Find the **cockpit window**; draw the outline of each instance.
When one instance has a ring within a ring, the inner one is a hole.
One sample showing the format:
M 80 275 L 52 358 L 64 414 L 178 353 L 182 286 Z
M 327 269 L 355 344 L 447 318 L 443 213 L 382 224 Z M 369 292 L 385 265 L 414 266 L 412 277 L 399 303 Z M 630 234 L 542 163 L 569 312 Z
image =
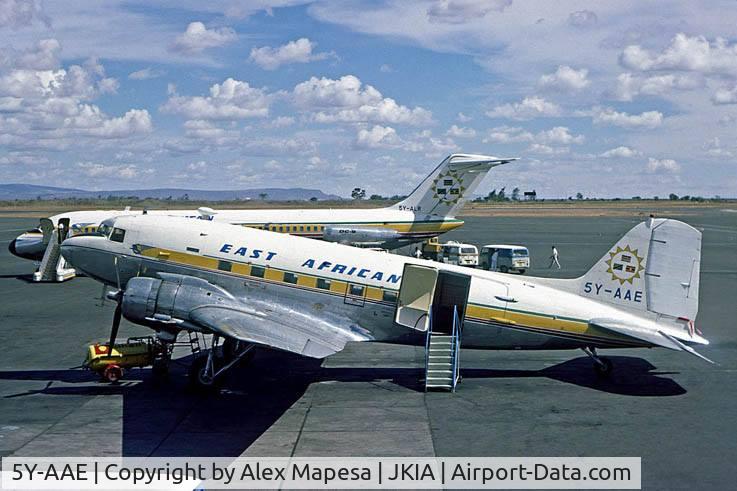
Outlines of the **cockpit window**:
M 100 235 L 105 237 L 109 237 L 113 229 L 113 221 L 111 220 L 104 220 L 97 229 L 96 233 Z
M 124 242 L 125 234 L 125 230 L 123 229 L 117 228 L 113 228 L 112 232 L 109 237 L 111 241 L 123 243 L 121 242 Z

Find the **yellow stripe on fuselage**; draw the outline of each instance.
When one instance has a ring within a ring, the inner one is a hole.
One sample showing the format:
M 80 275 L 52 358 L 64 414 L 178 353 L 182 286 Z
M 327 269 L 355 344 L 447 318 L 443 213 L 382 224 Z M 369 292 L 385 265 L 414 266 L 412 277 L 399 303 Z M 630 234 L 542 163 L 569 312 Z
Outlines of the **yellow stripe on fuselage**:
M 242 277 L 262 279 L 271 282 L 287 284 L 292 287 L 308 289 L 345 296 L 349 284 L 364 287 L 364 299 L 378 302 L 384 301 L 384 291 L 397 292 L 392 289 L 386 289 L 356 282 L 349 282 L 270 267 L 257 266 L 264 273 L 257 276 L 252 274 L 252 264 L 208 257 L 193 253 L 187 253 L 152 247 L 140 246 L 140 255 L 163 262 L 172 263 L 204 269 L 216 272 L 233 274 Z M 605 341 L 633 343 L 629 338 L 602 330 L 590 325 L 587 321 L 557 317 L 539 313 L 496 308 L 491 306 L 469 303 L 466 310 L 466 319 L 471 320 L 506 325 L 523 329 L 534 329 L 554 335 L 576 336 L 587 339 L 594 338 Z M 284 280 L 287 273 L 298 276 L 296 284 Z M 319 280 L 328 280 L 322 284 Z

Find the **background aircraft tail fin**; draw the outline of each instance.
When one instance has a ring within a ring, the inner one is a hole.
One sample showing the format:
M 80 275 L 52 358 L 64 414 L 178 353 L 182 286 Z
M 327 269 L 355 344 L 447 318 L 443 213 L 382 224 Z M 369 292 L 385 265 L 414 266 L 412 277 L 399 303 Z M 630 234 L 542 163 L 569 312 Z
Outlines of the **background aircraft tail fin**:
M 583 276 L 577 280 L 578 293 L 586 297 L 638 311 L 646 311 L 654 315 L 658 322 L 679 326 L 694 331 L 693 323 L 698 311 L 699 283 L 702 233 L 689 225 L 676 220 L 651 218 L 634 227 L 626 234 Z
M 451 154 L 405 199 L 389 208 L 415 212 L 416 214 L 448 216 L 453 217 L 475 190 L 492 167 L 510 162 L 517 158 L 508 158 L 504 159 L 484 155 L 464 154 Z

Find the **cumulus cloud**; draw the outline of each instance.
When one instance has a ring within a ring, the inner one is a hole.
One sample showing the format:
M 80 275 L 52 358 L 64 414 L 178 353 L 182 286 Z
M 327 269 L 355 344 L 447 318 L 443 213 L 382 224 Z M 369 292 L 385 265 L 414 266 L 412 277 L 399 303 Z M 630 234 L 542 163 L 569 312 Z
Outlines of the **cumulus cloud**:
M 569 128 L 560 126 L 558 126 L 549 130 L 536 133 L 535 140 L 543 143 L 562 144 L 580 144 L 584 143 L 585 137 L 582 135 L 575 135 L 571 134 Z
M 436 0 L 426 11 L 429 21 L 435 23 L 456 24 L 460 24 L 479 19 L 484 17 L 492 11 L 501 12 L 512 4 L 512 0 Z
M 65 68 L 50 69 L 59 65 L 57 55 L 61 48 L 56 40 L 45 40 L 36 45 L 36 51 L 21 52 L 16 60 L 10 60 L 10 68 L 0 75 L 0 106 L 5 110 L 12 110 L 12 118 L 0 118 L 3 131 L 0 137 L 0 144 L 16 147 L 31 148 L 62 148 L 82 137 L 102 139 L 118 139 L 151 133 L 153 126 L 149 112 L 144 109 L 132 109 L 119 117 L 111 117 L 102 112 L 100 108 L 90 102 L 102 94 L 115 92 L 119 86 L 117 80 L 105 77 L 104 67 L 96 60 L 92 59 L 80 65 L 72 65 Z
M 577 70 L 565 65 L 560 65 L 554 73 L 543 75 L 539 81 L 539 85 L 544 88 L 550 88 L 556 90 L 572 92 L 579 91 L 591 84 L 587 78 L 588 70 L 584 68 Z
M 236 130 L 229 130 L 219 127 L 210 121 L 202 120 L 189 120 L 184 123 L 185 133 L 187 137 L 192 138 L 214 144 L 223 145 L 236 142 L 240 137 L 240 132 Z
M 691 74 L 681 75 L 671 74 L 657 75 L 646 77 L 639 77 L 630 73 L 622 73 L 617 78 L 617 83 L 614 95 L 618 100 L 625 101 L 630 101 L 640 94 L 654 96 L 659 96 L 670 93 L 673 90 L 691 90 L 704 86 L 703 78 Z
M 567 147 L 554 147 L 549 145 L 537 143 L 532 143 L 526 151 L 530 153 L 545 155 L 558 155 L 570 153 L 570 149 Z
M 228 78 L 220 84 L 210 86 L 210 96 L 182 96 L 174 93 L 160 109 L 165 112 L 183 115 L 192 119 L 241 119 L 268 116 L 269 108 L 274 96 L 261 89 L 252 87 L 246 82 Z
M 561 108 L 556 104 L 548 101 L 541 97 L 535 96 L 530 97 L 525 97 L 522 101 L 515 103 L 509 103 L 498 106 L 485 113 L 489 118 L 504 118 L 518 120 L 527 120 L 539 117 L 544 117 L 559 116 L 561 113 Z
M 570 14 L 567 21 L 569 25 L 580 28 L 586 27 L 590 27 L 596 25 L 598 21 L 598 17 L 593 11 L 585 10 L 575 11 Z
M 476 136 L 476 131 L 472 128 L 464 127 L 460 127 L 454 124 L 450 127 L 446 133 L 447 136 L 458 138 L 472 138 Z
M 492 128 L 482 142 L 487 143 L 509 143 L 532 142 L 539 145 L 560 145 L 583 144 L 586 138 L 582 135 L 575 135 L 571 133 L 569 128 L 561 126 L 557 126 L 548 130 L 544 130 L 534 134 L 522 128 L 518 127 L 501 126 Z M 533 148 L 540 149 L 543 147 L 538 146 Z
M 675 160 L 671 159 L 661 159 L 649 158 L 646 167 L 647 171 L 651 173 L 675 173 L 680 170 L 680 166 Z
M 462 112 L 459 112 L 456 117 L 459 122 L 464 123 L 470 122 L 473 118 L 470 117 L 466 115 Z
M 528 142 L 534 140 L 534 135 L 520 127 L 501 126 L 490 129 L 488 135 L 483 140 L 484 143 L 507 143 Z
M 267 46 L 252 49 L 250 55 L 249 59 L 264 69 L 269 70 L 274 70 L 285 64 L 300 63 L 322 60 L 334 55 L 330 53 L 313 53 L 316 44 L 311 41 L 307 38 L 301 38 L 297 40 L 275 48 Z
M 154 69 L 150 67 L 146 68 L 132 72 L 127 77 L 132 80 L 146 80 L 158 78 L 164 75 L 165 72 L 162 70 Z
M 737 84 L 733 88 L 719 88 L 714 94 L 712 98 L 712 103 L 719 105 L 733 104 L 737 104 Z
M 29 26 L 38 21 L 50 27 L 50 19 L 44 14 L 40 0 L 0 0 L 0 27 L 9 27 L 13 29 Z
M 691 37 L 680 32 L 672 39 L 671 44 L 659 53 L 654 53 L 637 45 L 628 45 L 620 55 L 620 63 L 627 68 L 640 71 L 663 70 L 695 71 L 704 74 L 728 75 L 737 76 L 737 43 L 729 44 L 723 37 L 711 42 L 703 36 L 695 36 Z
M 141 169 L 137 166 L 133 164 L 122 164 L 124 165 L 90 162 L 78 162 L 76 165 L 78 171 L 90 178 L 110 178 L 130 180 L 140 177 L 142 175 L 153 173 L 153 169 Z
M 178 52 L 184 54 L 198 54 L 207 49 L 223 46 L 236 40 L 237 36 L 234 30 L 226 27 L 209 29 L 201 22 L 191 22 L 186 29 L 184 33 L 178 35 L 174 42 L 170 47 L 171 51 Z
M 663 114 L 658 111 L 649 111 L 639 114 L 629 114 L 625 112 L 618 112 L 611 108 L 594 108 L 592 116 L 594 124 L 615 126 L 630 129 L 652 129 L 661 125 L 663 121 Z
M 361 148 L 396 148 L 402 145 L 402 141 L 397 134 L 395 129 L 387 126 L 374 125 L 371 129 L 360 129 L 357 134 L 355 144 L 356 147 Z
M 605 158 L 631 158 L 641 156 L 641 152 L 626 146 L 618 146 L 620 147 L 613 148 L 602 153 L 598 156 Z
M 352 75 L 346 75 L 337 80 L 326 78 L 312 78 L 295 86 L 293 93 L 293 100 L 296 106 L 307 114 L 314 121 L 322 123 L 343 122 L 363 122 L 418 125 L 428 124 L 432 122 L 432 115 L 430 111 L 420 107 L 411 108 L 398 104 L 393 98 L 386 98 L 376 89 L 370 85 L 365 85 L 356 77 Z

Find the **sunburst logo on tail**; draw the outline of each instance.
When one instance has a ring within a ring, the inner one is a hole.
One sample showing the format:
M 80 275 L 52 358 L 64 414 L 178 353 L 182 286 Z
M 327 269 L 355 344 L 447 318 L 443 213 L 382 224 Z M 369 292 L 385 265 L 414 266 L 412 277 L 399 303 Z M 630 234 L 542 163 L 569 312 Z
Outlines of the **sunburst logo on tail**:
M 449 170 L 446 172 L 441 174 L 433 181 L 432 190 L 436 199 L 443 203 L 450 204 L 456 204 L 463 195 L 466 188 L 463 185 L 463 179 L 459 177 L 457 171 Z
M 638 249 L 631 249 L 628 244 L 623 248 L 617 246 L 614 250 L 609 252 L 610 258 L 604 262 L 608 265 L 607 273 L 612 274 L 612 280 L 619 281 L 620 285 L 628 282 L 632 285 L 635 278 L 641 278 L 640 274 L 644 268 L 642 263 L 645 258 L 638 256 Z

